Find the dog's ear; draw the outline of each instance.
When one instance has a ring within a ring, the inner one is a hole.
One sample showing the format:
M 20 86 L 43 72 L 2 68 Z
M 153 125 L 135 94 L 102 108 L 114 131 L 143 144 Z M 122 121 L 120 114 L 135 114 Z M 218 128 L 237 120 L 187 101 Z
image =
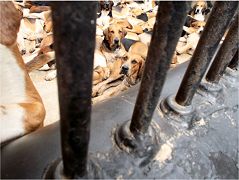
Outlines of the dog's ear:
M 145 60 L 141 57 L 142 58 L 139 68 L 138 74 L 138 78 L 141 78 L 143 74 L 145 64 Z
M 190 10 L 188 14 L 190 15 L 194 15 L 196 9 L 196 5 L 195 4 L 191 10 Z
M 108 40 L 108 28 L 106 28 L 103 32 L 103 34 L 106 40 Z
M 114 3 L 113 1 L 110 1 L 110 5 L 111 7 L 115 4 Z
M 208 9 L 203 9 L 202 12 L 202 14 L 207 15 L 210 11 L 210 9 L 206 8 Z

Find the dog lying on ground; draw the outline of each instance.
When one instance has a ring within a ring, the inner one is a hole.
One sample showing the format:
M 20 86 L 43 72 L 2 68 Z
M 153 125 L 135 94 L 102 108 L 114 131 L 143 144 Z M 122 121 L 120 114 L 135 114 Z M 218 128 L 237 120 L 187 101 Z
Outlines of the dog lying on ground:
M 45 80 L 49 81 L 54 79 L 56 78 L 56 74 L 55 57 L 55 53 L 53 49 L 53 34 L 48 34 L 42 41 L 40 47 L 40 49 L 36 57 L 35 57 L 30 61 L 27 63 L 26 64 L 26 68 L 28 72 L 30 72 L 34 70 L 53 70 L 49 72 L 48 72 L 46 76 L 45 75 Z
M 19 29 L 20 23 L 20 16 L 17 10 L 14 6 L 12 2 L 0 2 L 1 17 L 0 26 L 0 45 L 1 57 L 0 61 L 1 67 L 0 75 L 1 79 L 0 112 L 1 129 L 0 133 L 1 139 L 1 143 L 5 142 L 9 140 L 13 139 L 33 131 L 43 126 L 43 122 L 45 115 L 45 110 L 40 96 L 33 84 L 25 68 L 25 65 L 22 58 L 16 43 L 17 35 Z
M 98 102 L 106 99 L 109 98 L 114 95 L 117 95 L 123 91 L 136 84 L 141 78 L 144 66 L 145 61 L 144 60 L 140 55 L 135 54 L 131 54 L 129 53 L 126 57 L 119 59 L 116 60 L 117 64 L 117 68 L 120 64 L 120 68 L 118 72 L 117 70 L 118 75 L 111 79 L 111 82 L 106 83 L 105 81 L 101 83 L 104 83 L 104 86 L 100 86 L 105 88 L 101 89 L 102 92 L 103 90 L 103 94 L 94 98 L 93 99 L 93 103 L 97 103 Z M 95 93 L 94 90 L 93 93 Z
M 135 70 L 137 66 L 134 64 L 138 64 L 135 62 L 137 61 L 140 65 L 141 68 L 141 64 L 145 59 L 147 55 L 148 49 L 146 45 L 141 42 L 134 42 L 129 49 L 129 50 L 124 56 L 120 57 L 116 57 L 115 61 L 111 64 L 110 70 L 111 74 L 110 74 L 109 78 L 93 87 L 92 97 L 93 95 L 93 97 L 97 95 L 102 95 L 104 92 L 106 90 L 113 86 L 119 85 L 122 81 L 115 82 L 123 77 L 124 72 L 128 72 L 126 70 L 129 65 L 130 64 L 128 63 L 132 61 L 132 65 L 136 67 L 132 68 L 129 67 L 130 77 L 135 78 L 134 82 L 132 79 L 129 82 L 129 79 L 126 81 L 131 83 L 131 85 L 134 85 L 139 77 L 134 75 L 136 70 Z M 126 66 L 126 61 L 129 61 L 127 64 Z
M 116 58 L 119 57 L 123 57 L 126 53 L 126 51 L 124 47 L 121 42 L 122 42 L 122 39 L 126 36 L 126 32 L 123 27 L 122 27 L 117 24 L 113 24 L 108 27 L 108 28 L 104 30 L 104 38 L 102 41 L 98 42 L 97 43 L 98 39 L 96 39 L 96 44 L 94 62 L 94 69 L 96 69 L 96 71 L 94 71 L 93 78 L 93 84 L 99 83 L 100 82 L 104 80 L 108 77 L 110 73 L 114 71 L 113 68 L 113 64 Z
M 180 54 L 186 53 L 186 52 L 190 50 L 194 51 L 196 48 L 198 42 L 200 38 L 200 36 L 203 30 L 206 23 L 203 21 L 196 21 L 191 24 L 191 27 L 189 27 L 183 26 L 183 29 L 188 35 L 185 45 L 181 47 L 177 47 L 176 50 L 177 53 Z

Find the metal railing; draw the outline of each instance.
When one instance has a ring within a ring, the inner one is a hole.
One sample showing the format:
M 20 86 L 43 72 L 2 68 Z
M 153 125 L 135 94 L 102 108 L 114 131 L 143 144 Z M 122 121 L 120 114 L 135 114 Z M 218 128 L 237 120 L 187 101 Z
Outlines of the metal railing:
M 63 165 L 63 171 L 61 175 L 57 175 L 57 177 L 64 176 L 68 178 L 83 178 L 87 177 L 88 156 L 88 149 L 90 129 L 91 101 L 93 60 L 95 44 L 96 16 L 96 2 L 56 2 L 52 4 L 55 46 L 57 64 L 61 127 L 61 134 Z M 150 44 L 144 72 L 140 88 L 131 121 L 124 124 L 117 130 L 115 136 L 116 142 L 123 151 L 125 146 L 138 157 L 147 156 L 147 161 L 143 160 L 141 164 L 142 166 L 150 160 L 159 148 L 159 133 L 151 127 L 153 114 L 158 102 L 176 45 L 181 33 L 189 5 L 189 2 L 160 2 L 157 16 L 153 31 L 152 40 Z M 201 82 L 218 47 L 220 41 L 227 29 L 231 20 L 237 9 L 237 2 L 231 2 L 215 2 L 214 6 L 203 33 L 189 65 L 175 99 L 176 103 L 182 106 L 190 106 L 195 93 Z M 206 76 L 206 80 L 214 83 L 218 82 L 220 77 L 224 72 L 226 67 L 235 68 L 238 64 L 238 39 L 236 38 L 238 30 L 238 14 L 237 14 L 224 41 L 213 62 Z M 150 150 L 144 148 L 144 144 L 149 143 Z M 149 135 L 149 129 L 151 129 L 151 134 Z

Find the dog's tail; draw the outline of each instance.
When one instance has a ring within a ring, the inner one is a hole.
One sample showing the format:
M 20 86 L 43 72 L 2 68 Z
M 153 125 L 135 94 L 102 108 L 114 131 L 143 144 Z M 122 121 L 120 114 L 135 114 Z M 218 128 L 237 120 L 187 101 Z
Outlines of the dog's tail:
M 49 62 L 55 59 L 55 52 L 53 51 L 49 52 L 48 52 L 37 56 L 27 63 L 26 64 L 26 68 L 28 72 L 31 72 L 32 71 L 40 68 Z

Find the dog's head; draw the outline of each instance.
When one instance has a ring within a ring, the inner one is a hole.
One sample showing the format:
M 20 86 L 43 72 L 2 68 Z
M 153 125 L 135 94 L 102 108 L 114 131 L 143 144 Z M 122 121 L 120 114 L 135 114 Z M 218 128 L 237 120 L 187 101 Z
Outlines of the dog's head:
M 101 10 L 109 11 L 112 10 L 113 5 L 114 5 L 113 1 L 107 0 L 101 0 L 99 1 L 100 9 Z
M 131 84 L 133 85 L 134 84 L 138 81 L 137 80 L 141 78 L 143 71 L 145 62 L 144 59 L 140 56 L 136 54 L 128 53 L 124 58 L 123 56 L 123 61 L 124 61 L 121 67 L 121 68 L 120 74 L 124 74 L 127 77 L 127 81 Z
M 196 22 L 192 22 L 191 27 L 195 29 L 195 33 L 196 32 L 199 34 L 201 34 L 204 29 L 204 28 L 206 24 L 204 21 L 194 21 Z
M 125 37 L 127 33 L 124 29 L 124 28 L 116 24 L 111 24 L 108 28 L 104 30 L 103 35 L 104 33 L 104 41 L 108 42 L 107 43 L 108 48 L 111 50 L 115 50 L 121 46 L 121 40 Z
M 194 5 L 193 9 L 193 13 L 195 14 L 199 14 L 206 15 L 210 12 L 210 8 L 208 6 L 206 1 L 199 1 Z

